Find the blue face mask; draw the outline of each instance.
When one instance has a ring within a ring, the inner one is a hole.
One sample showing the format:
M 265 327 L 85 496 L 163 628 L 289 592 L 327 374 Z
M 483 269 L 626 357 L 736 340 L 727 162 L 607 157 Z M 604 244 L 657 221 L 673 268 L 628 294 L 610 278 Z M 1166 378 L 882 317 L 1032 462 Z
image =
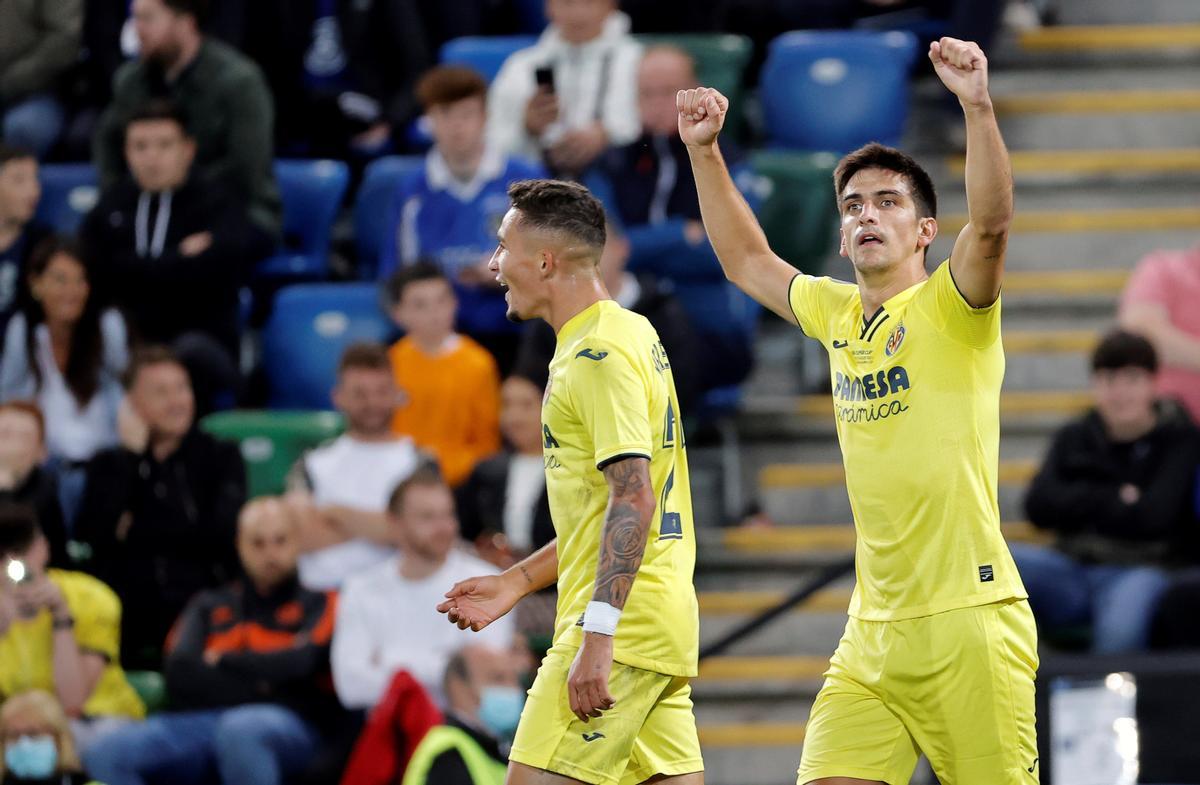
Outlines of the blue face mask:
M 32 780 L 49 778 L 55 773 L 58 763 L 58 751 L 54 737 L 49 735 L 30 736 L 26 735 L 5 746 L 5 767 L 18 777 Z
M 488 686 L 482 690 L 479 711 L 479 721 L 493 734 L 499 738 L 511 738 L 518 724 L 525 699 L 525 692 L 516 687 Z

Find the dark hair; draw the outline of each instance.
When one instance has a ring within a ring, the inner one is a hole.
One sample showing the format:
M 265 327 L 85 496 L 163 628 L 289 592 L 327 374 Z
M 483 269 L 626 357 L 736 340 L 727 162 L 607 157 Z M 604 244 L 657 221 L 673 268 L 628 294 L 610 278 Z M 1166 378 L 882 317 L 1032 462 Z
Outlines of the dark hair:
M 6 502 L 0 505 L 0 556 L 24 552 L 32 545 L 40 532 L 38 525 L 36 514 L 32 508 L 26 505 Z
M 411 284 L 424 281 L 439 280 L 446 282 L 449 286 L 449 280 L 438 266 L 431 262 L 420 260 L 412 264 L 400 267 L 388 278 L 384 285 L 385 295 L 389 304 L 394 305 L 399 303 L 407 287 Z
M 935 188 L 929 174 L 910 156 L 899 150 L 876 143 L 870 143 L 844 156 L 838 163 L 834 173 L 835 197 L 840 201 L 844 189 L 853 175 L 863 169 L 878 168 L 893 172 L 903 177 L 912 189 L 918 217 L 937 217 L 937 200 Z
M 363 341 L 351 344 L 343 351 L 337 367 L 337 377 L 341 377 L 345 371 L 352 369 L 385 370 L 390 373 L 392 369 L 391 363 L 387 348 L 383 344 Z
M 429 487 L 433 486 L 448 487 L 437 464 L 432 461 L 426 461 L 419 465 L 413 473 L 396 485 L 389 498 L 387 508 L 390 513 L 398 515 L 402 512 L 404 502 L 409 490 L 414 487 Z
M 34 153 L 24 148 L 0 142 L 0 168 L 15 160 L 37 160 Z
M 454 103 L 469 98 L 477 97 L 486 101 L 488 83 L 478 71 L 470 67 L 458 65 L 440 65 L 427 70 L 417 81 L 414 90 L 420 104 L 426 111 L 435 106 Z
M 517 362 L 505 379 L 519 378 L 527 381 L 540 390 L 544 391 L 548 381 L 548 366 L 543 362 L 524 360 Z
M 185 137 L 191 137 L 185 114 L 178 105 L 169 100 L 161 98 L 153 98 L 139 105 L 128 117 L 125 124 L 126 135 L 132 125 L 141 122 L 168 121 L 176 123 Z
M 91 288 L 82 313 L 73 328 L 64 376 L 66 384 L 78 404 L 83 408 L 99 390 L 104 348 L 101 327 L 101 310 L 87 259 L 76 241 L 53 235 L 41 241 L 34 249 L 30 257 L 26 278 L 30 279 L 43 275 L 54 258 L 61 255 L 71 258 L 82 268 Z M 37 358 L 36 327 L 45 322 L 45 312 L 40 302 L 32 296 L 25 298 L 23 310 L 26 320 L 25 348 L 30 371 L 34 378 L 36 387 L 40 389 L 44 381 Z
M 198 26 L 207 20 L 210 8 L 210 4 L 209 0 L 162 0 L 163 4 L 168 8 L 176 13 L 190 15 L 195 19 Z
M 1093 352 L 1091 363 L 1092 371 L 1097 372 L 1103 370 L 1118 370 L 1126 368 L 1140 368 L 1154 375 L 1158 369 L 1158 357 L 1153 345 L 1142 336 L 1119 329 L 1110 332 L 1103 337 Z
M 45 417 L 41 409 L 35 402 L 27 400 L 11 400 L 0 404 L 0 413 L 9 410 L 24 414 L 34 419 L 37 424 L 39 433 L 39 440 L 44 442 L 45 436 Z
M 450 684 L 455 680 L 469 683 L 470 675 L 465 653 L 467 647 L 465 646 L 453 652 L 448 660 L 443 673 L 443 692 L 448 694 Z
M 509 186 L 508 193 L 513 207 L 521 213 L 522 222 L 534 228 L 562 233 L 600 252 L 604 248 L 606 237 L 606 218 L 603 206 L 585 187 L 577 183 L 559 180 L 540 179 L 516 181 Z
M 133 352 L 123 377 L 123 384 L 127 390 L 132 389 L 135 385 L 141 372 L 148 367 L 164 364 L 173 364 L 183 369 L 186 375 L 187 370 L 179 356 L 170 348 L 163 345 L 152 344 L 140 347 Z

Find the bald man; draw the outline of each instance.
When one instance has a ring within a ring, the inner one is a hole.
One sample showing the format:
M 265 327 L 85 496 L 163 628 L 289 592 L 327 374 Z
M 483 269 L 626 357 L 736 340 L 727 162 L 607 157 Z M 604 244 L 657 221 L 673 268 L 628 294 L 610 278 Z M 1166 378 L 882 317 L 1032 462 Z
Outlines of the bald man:
M 290 510 L 278 498 L 262 498 L 248 503 L 238 516 L 237 549 L 246 578 L 219 589 L 202 592 L 193 599 L 177 622 L 167 643 L 166 680 L 172 711 L 158 714 L 145 723 L 127 726 L 84 756 L 89 773 L 110 785 L 140 785 L 150 774 L 181 785 L 211 781 L 215 773 L 226 785 L 276 785 L 307 768 L 321 740 L 315 722 L 339 715 L 336 697 L 322 684 L 328 681 L 329 646 L 334 616 L 333 596 L 302 589 L 297 579 L 298 535 Z

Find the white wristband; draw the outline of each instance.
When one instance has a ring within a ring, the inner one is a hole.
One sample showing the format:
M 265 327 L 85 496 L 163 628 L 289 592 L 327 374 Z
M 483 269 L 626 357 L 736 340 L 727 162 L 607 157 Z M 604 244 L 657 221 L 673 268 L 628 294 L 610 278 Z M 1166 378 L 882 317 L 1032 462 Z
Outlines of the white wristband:
M 583 628 L 584 632 L 598 633 L 610 636 L 614 636 L 622 611 L 606 603 L 591 601 L 587 606 L 583 618 Z

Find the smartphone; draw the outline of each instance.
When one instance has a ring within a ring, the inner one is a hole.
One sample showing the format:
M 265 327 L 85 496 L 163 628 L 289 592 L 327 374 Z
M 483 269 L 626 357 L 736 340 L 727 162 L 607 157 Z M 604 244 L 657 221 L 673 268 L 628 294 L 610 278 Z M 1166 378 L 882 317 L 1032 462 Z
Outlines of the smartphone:
M 14 559 L 10 559 L 7 565 L 6 574 L 10 582 L 18 585 L 27 582 L 32 579 L 32 576 L 27 570 L 24 563 L 20 560 Z
M 553 94 L 555 92 L 553 67 L 548 66 L 543 66 L 535 69 L 535 79 L 536 83 L 539 88 L 546 88 L 546 92 Z

